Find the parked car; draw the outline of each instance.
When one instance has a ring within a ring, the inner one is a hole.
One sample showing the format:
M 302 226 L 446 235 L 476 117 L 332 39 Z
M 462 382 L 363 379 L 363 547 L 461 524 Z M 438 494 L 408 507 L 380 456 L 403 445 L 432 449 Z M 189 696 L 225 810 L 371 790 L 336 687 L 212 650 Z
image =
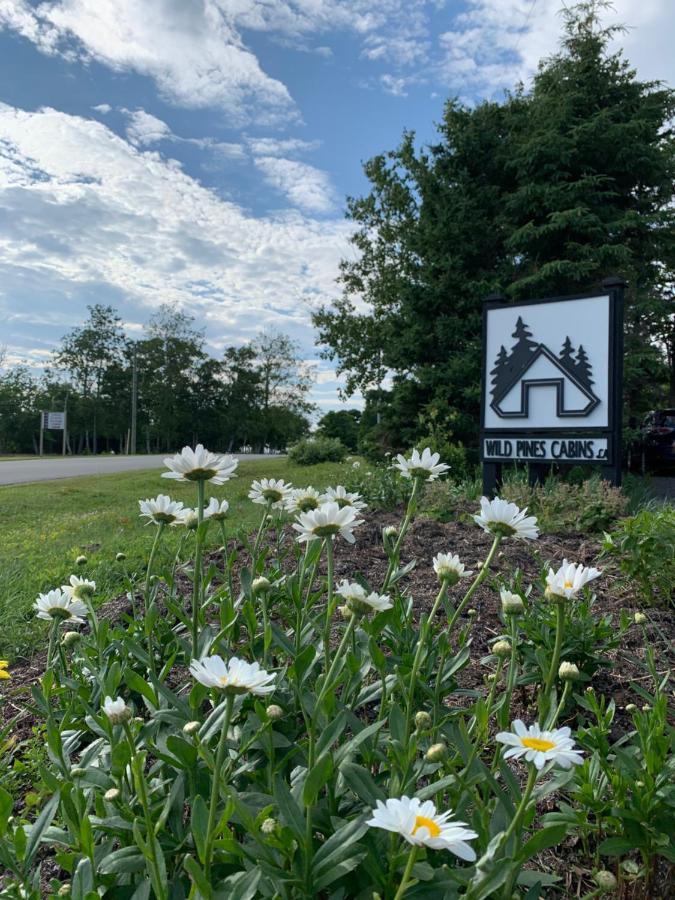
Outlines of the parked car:
M 641 426 L 642 435 L 641 444 L 643 469 L 660 470 L 675 466 L 675 408 L 651 411 L 645 418 Z

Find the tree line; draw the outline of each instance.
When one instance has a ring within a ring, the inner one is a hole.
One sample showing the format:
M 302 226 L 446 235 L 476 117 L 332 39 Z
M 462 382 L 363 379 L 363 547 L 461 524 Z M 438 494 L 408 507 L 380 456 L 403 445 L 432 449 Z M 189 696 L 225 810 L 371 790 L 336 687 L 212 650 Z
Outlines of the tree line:
M 370 422 L 366 444 L 376 451 L 397 450 L 430 438 L 436 445 L 478 447 L 482 300 L 491 293 L 503 293 L 513 301 L 595 291 L 606 276 L 619 275 L 628 281 L 625 326 L 625 422 L 675 400 L 675 143 L 672 126 L 675 92 L 661 83 L 640 80 L 621 52 L 610 49 L 617 30 L 600 22 L 607 3 L 589 0 L 563 10 L 563 34 L 559 52 L 541 62 L 529 90 L 520 83 L 500 101 L 484 101 L 472 107 L 451 99 L 446 105 L 435 144 L 419 149 L 413 133 L 405 133 L 399 148 L 379 155 L 364 164 L 371 192 L 348 200 L 348 215 L 355 225 L 354 252 L 341 266 L 342 296 L 316 314 L 315 323 L 327 355 L 347 377 L 347 395 L 360 389 L 367 398 L 362 424 Z
M 136 392 L 136 440 L 138 452 L 163 452 L 200 441 L 221 451 L 283 449 L 307 433 L 313 408 L 308 396 L 312 383 L 311 373 L 300 359 L 298 345 L 285 334 L 265 330 L 248 344 L 226 347 L 219 360 L 206 353 L 204 332 L 195 327 L 193 317 L 169 305 L 161 306 L 149 321 L 140 340 L 132 340 L 124 331 L 122 320 L 114 307 L 97 304 L 88 307 L 88 320 L 64 336 L 42 375 L 36 375 L 24 364 L 0 369 L 0 453 L 32 453 L 37 452 L 41 410 L 68 410 L 68 449 L 70 453 L 128 452 L 131 448 L 132 422 L 132 392 Z M 61 432 L 45 432 L 45 452 L 61 452 Z

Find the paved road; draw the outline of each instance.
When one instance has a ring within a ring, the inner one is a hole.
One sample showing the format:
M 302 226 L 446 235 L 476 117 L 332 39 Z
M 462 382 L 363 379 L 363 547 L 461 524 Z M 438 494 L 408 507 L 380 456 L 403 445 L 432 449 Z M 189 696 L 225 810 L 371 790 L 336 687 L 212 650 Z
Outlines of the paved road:
M 127 471 L 162 468 L 167 454 L 160 455 L 126 456 L 107 456 L 18 460 L 14 461 L 0 461 L 0 485 L 27 483 L 87 475 L 108 474 Z M 258 460 L 276 457 L 257 454 L 235 454 L 242 460 Z

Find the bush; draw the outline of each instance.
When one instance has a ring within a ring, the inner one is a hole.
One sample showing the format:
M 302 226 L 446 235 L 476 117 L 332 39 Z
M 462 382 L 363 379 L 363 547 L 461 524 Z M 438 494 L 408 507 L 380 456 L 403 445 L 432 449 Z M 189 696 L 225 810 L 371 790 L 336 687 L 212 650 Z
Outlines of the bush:
M 347 490 L 359 493 L 368 505 L 376 509 L 393 509 L 405 501 L 409 492 L 409 486 L 389 464 L 385 465 L 370 463 L 366 464 L 356 461 L 344 479 Z
M 527 507 L 530 513 L 538 517 L 542 530 L 550 532 L 563 532 L 580 531 L 590 533 L 601 533 L 611 528 L 628 510 L 629 500 L 622 491 L 596 476 L 579 484 L 566 482 L 555 476 L 549 477 L 543 484 L 532 486 L 528 484 L 526 472 L 520 471 L 507 473 L 500 494 L 503 498 L 516 503 L 520 507 Z M 477 499 L 481 493 L 481 483 L 479 478 L 468 478 L 456 483 L 450 481 L 432 484 L 428 490 L 423 506 L 427 513 L 443 521 L 448 520 L 454 516 L 458 505 Z
M 341 462 L 347 454 L 347 449 L 338 439 L 321 436 L 302 440 L 291 448 L 288 455 L 291 461 L 299 465 L 314 465 L 324 462 Z
M 675 507 L 669 505 L 657 506 L 653 504 L 646 507 L 635 515 L 624 519 L 610 534 L 606 534 L 603 547 L 605 553 L 618 559 L 620 569 L 625 578 L 637 586 L 645 602 L 650 605 L 667 605 L 675 600 Z

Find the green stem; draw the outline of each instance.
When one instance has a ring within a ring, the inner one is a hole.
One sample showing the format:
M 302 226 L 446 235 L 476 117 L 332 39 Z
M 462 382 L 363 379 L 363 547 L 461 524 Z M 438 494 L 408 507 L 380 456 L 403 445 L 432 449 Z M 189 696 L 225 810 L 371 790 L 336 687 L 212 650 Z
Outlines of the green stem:
M 271 510 L 272 501 L 267 501 L 264 513 L 257 532 L 252 555 L 252 565 L 251 569 L 253 574 L 255 575 L 259 550 L 262 539 L 266 529 L 267 518 Z
M 479 572 L 450 619 L 448 625 L 448 635 L 450 636 L 453 628 L 462 613 L 468 604 L 477 589 L 487 576 L 491 564 L 495 556 L 502 539 L 502 535 L 496 534 L 493 539 L 493 543 Z
M 556 633 L 553 654 L 549 671 L 544 686 L 542 698 L 546 703 L 542 703 L 542 712 L 546 712 L 548 702 L 550 701 L 550 694 L 553 687 L 559 666 L 563 642 L 565 619 L 565 607 L 563 602 L 559 600 L 556 605 Z
M 332 618 L 334 611 L 334 549 L 333 538 L 329 536 L 326 540 L 327 578 L 327 593 L 326 616 L 324 628 L 324 656 L 327 660 L 329 654 L 330 632 Z
M 150 858 L 150 862 L 153 876 L 153 888 L 157 896 L 157 900 L 164 900 L 167 896 L 167 886 L 162 876 L 162 870 L 157 859 L 155 830 L 152 818 L 143 769 L 145 754 L 136 752 L 135 743 L 128 722 L 124 722 L 123 727 L 131 751 L 131 766 L 137 793 L 143 812 L 146 829 L 146 840 Z
M 414 845 L 411 849 L 403 876 L 398 889 L 393 900 L 400 900 L 404 895 L 410 883 L 413 869 L 419 848 Z
M 357 621 L 356 616 L 352 615 L 345 630 L 339 646 L 333 658 L 330 668 L 327 673 L 316 701 L 315 709 L 319 711 L 321 703 L 327 692 L 329 687 L 333 680 L 334 674 L 338 666 L 343 660 L 343 655 L 346 647 Z
M 311 875 L 313 856 L 313 807 L 311 803 L 306 803 L 306 810 L 305 835 L 305 847 L 304 868 L 305 884 L 307 892 L 307 896 L 312 896 L 312 884 Z M 314 763 L 315 741 L 314 736 L 313 723 L 307 722 L 308 728 L 308 773 L 312 770 Z
M 165 526 L 162 522 L 158 527 L 153 543 L 146 572 L 146 576 L 144 596 L 144 629 L 146 637 L 148 649 L 149 669 L 151 673 L 155 674 L 155 666 L 154 649 L 152 635 L 152 627 L 148 627 L 148 612 L 152 605 L 152 601 L 150 598 L 150 589 L 152 570 L 155 557 Z
M 47 660 L 47 669 L 51 668 L 53 664 L 54 648 L 59 626 L 59 620 L 55 617 L 51 623 Z
M 572 685 L 571 681 L 566 681 L 564 687 L 562 695 L 559 703 L 552 718 L 548 721 L 547 726 L 550 729 L 555 728 L 557 722 L 563 710 L 569 696 Z
M 220 785 L 221 773 L 227 745 L 227 734 L 231 719 L 234 701 L 234 694 L 226 694 L 226 704 L 214 766 L 212 788 L 207 826 L 204 856 L 204 870 L 208 880 L 210 873 L 211 860 L 215 833 L 217 808 L 220 796 Z
M 429 629 L 439 607 L 443 599 L 447 592 L 448 584 L 444 579 L 436 597 L 428 618 L 421 623 L 419 636 L 410 676 L 410 682 L 406 706 L 406 742 L 410 732 L 410 723 L 416 682 L 421 662 L 422 654 L 427 641 Z
M 229 560 L 227 536 L 225 525 L 225 522 L 221 520 L 220 523 L 221 533 L 223 544 L 223 561 L 226 574 L 230 599 L 234 602 L 234 588 L 232 570 L 231 566 L 229 564 Z
M 500 847 L 506 845 L 515 832 L 520 826 L 536 782 L 537 774 L 537 770 L 534 764 L 530 764 L 527 782 L 520 803 L 512 820 L 500 843 Z
M 198 644 L 201 607 L 202 603 L 201 592 L 202 560 L 203 542 L 201 525 L 203 521 L 203 514 L 205 491 L 205 481 L 200 479 L 197 483 L 198 491 L 198 503 L 197 507 L 198 525 L 196 534 L 193 589 L 192 606 L 192 657 L 196 659 L 199 654 Z
M 503 702 L 499 714 L 499 724 L 501 728 L 505 728 L 508 724 L 512 694 L 515 686 L 517 671 L 517 650 L 518 632 L 517 617 L 511 614 L 510 619 L 510 631 L 511 653 L 507 678 L 507 683 Z
M 403 541 L 416 511 L 418 498 L 422 482 L 421 477 L 415 477 L 413 484 L 413 488 L 408 503 L 405 516 L 396 542 L 391 552 L 387 571 L 382 588 L 382 593 L 385 593 L 396 570 L 400 559 L 400 552 Z

